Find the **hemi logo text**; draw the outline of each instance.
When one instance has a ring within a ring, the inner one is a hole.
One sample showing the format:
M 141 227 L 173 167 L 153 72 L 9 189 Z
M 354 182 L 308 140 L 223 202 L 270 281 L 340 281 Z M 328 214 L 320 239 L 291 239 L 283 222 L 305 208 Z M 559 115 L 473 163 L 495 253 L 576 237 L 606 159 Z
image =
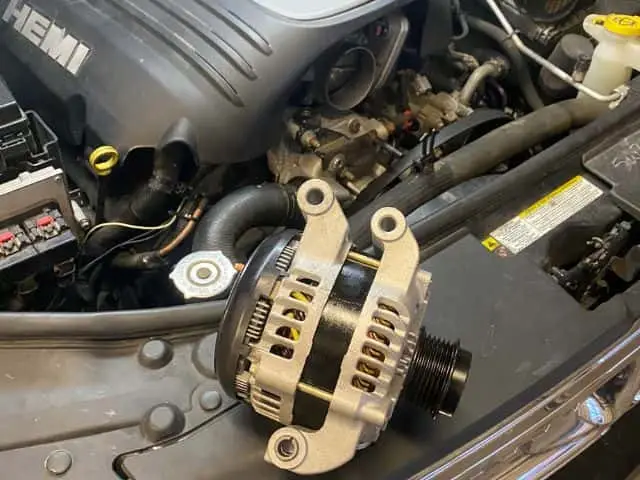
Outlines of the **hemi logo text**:
M 66 28 L 58 25 L 52 20 L 43 15 L 21 0 L 11 0 L 2 15 L 2 20 L 7 23 L 12 24 L 13 28 L 71 74 L 76 76 L 91 52 L 90 48 L 78 39 L 66 32 Z

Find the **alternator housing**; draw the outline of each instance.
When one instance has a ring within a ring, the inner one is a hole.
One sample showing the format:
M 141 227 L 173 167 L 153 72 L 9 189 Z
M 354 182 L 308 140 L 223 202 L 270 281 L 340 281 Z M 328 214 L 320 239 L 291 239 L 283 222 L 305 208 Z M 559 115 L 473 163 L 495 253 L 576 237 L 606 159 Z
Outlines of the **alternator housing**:
M 419 269 L 419 248 L 400 211 L 384 207 L 370 220 L 374 243 L 384 251 L 379 261 L 353 251 L 346 218 L 330 186 L 320 179 L 305 182 L 298 192 L 298 205 L 308 221 L 304 232 L 287 231 L 266 241 L 246 266 L 232 293 L 216 350 L 216 369 L 223 385 L 229 393 L 247 402 L 260 414 L 287 426 L 276 431 L 269 440 L 265 459 L 278 467 L 302 474 L 315 474 L 333 469 L 349 461 L 358 449 L 375 441 L 389 420 L 404 388 L 407 376 L 416 379 L 410 395 L 426 408 L 453 414 L 466 379 L 471 356 L 454 345 L 426 337 L 420 329 L 426 306 L 431 275 Z

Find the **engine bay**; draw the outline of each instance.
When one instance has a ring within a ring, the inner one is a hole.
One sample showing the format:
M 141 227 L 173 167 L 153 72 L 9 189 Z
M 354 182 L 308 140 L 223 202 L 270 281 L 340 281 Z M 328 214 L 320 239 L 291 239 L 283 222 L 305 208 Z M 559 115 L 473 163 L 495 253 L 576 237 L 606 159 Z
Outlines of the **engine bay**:
M 38 468 L 65 478 L 281 478 L 289 472 L 349 477 L 436 476 L 435 463 L 521 408 L 620 336 L 638 317 L 638 291 L 640 91 L 640 8 L 628 1 L 554 0 L 311 1 L 149 0 L 0 0 L 0 355 L 7 367 L 0 394 L 7 402 L 7 440 L 0 453 L 16 472 Z M 70 420 L 65 424 L 54 415 L 56 405 Z M 87 448 L 100 462 L 86 464 Z

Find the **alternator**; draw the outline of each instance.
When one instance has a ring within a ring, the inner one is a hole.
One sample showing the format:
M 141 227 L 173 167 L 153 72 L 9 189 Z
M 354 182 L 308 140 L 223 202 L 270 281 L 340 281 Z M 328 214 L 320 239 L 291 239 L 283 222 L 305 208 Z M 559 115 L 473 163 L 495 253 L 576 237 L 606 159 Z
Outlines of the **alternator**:
M 381 261 L 353 252 L 346 218 L 329 185 L 321 180 L 310 180 L 299 189 L 298 202 L 307 222 L 304 232 L 287 231 L 264 242 L 245 267 L 232 292 L 216 349 L 216 370 L 226 392 L 250 404 L 256 412 L 287 426 L 275 431 L 268 443 L 265 460 L 280 468 L 303 474 L 314 474 L 329 471 L 348 462 L 357 450 L 374 442 L 386 426 L 403 391 L 406 397 L 433 413 L 452 414 L 458 403 L 470 369 L 471 354 L 452 344 L 427 336 L 421 328 L 431 275 L 419 269 L 419 248 L 400 211 L 385 207 L 372 216 L 371 227 L 374 243 L 383 250 Z

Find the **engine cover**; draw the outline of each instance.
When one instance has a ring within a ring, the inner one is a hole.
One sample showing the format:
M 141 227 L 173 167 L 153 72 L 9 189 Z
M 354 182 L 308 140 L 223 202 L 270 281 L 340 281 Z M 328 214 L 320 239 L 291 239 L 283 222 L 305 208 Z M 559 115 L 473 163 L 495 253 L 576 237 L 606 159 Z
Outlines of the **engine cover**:
M 155 145 L 164 131 L 180 117 L 188 117 L 197 128 L 201 161 L 205 163 L 224 163 L 244 161 L 264 152 L 280 122 L 281 109 L 296 82 L 320 55 L 347 35 L 401 4 L 394 0 L 317 0 L 302 2 L 278 0 L 94 0 L 0 0 L 0 71 L 25 107 L 49 111 L 48 120 L 65 141 L 80 146 L 83 142 L 115 144 L 123 153 L 138 145 Z

